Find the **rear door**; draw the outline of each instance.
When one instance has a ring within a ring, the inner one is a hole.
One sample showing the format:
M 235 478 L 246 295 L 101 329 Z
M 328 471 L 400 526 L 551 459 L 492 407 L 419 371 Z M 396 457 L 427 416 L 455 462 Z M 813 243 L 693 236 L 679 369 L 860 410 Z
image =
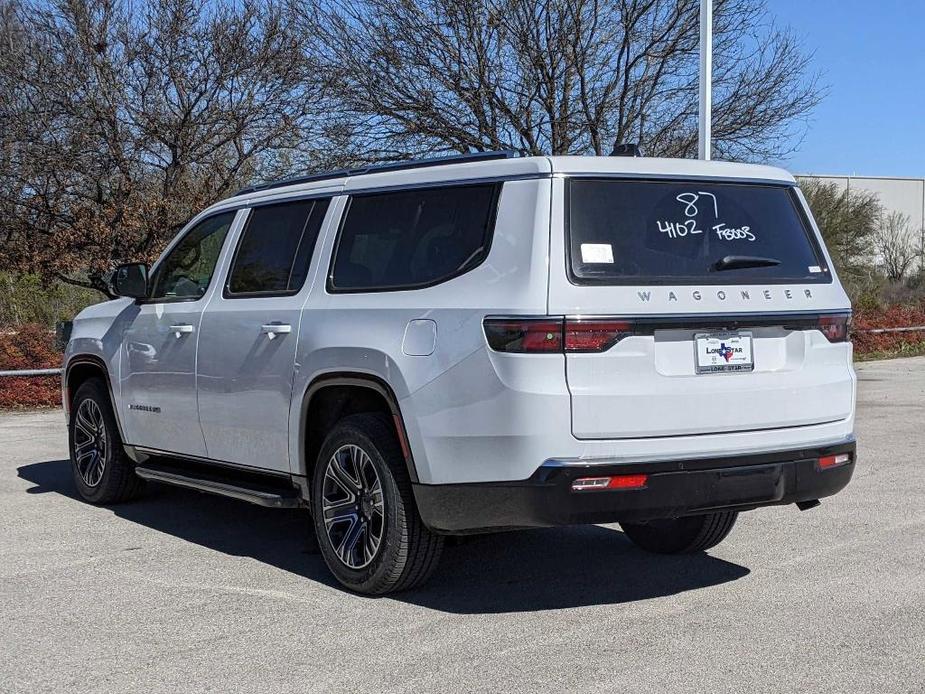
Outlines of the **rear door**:
M 209 459 L 289 473 L 289 410 L 299 326 L 299 318 L 317 263 L 315 256 L 316 241 L 330 205 L 330 195 L 266 205 L 251 210 L 240 235 L 224 286 L 216 293 L 204 313 L 200 332 L 197 374 L 199 414 Z
M 853 399 L 850 344 L 845 341 L 848 300 L 830 269 L 828 260 L 792 186 L 762 183 L 574 178 L 556 181 L 553 218 L 563 223 L 552 235 L 549 313 L 568 316 L 566 331 L 566 374 L 572 400 L 572 426 L 575 437 L 586 439 L 654 437 L 744 431 L 811 425 L 850 417 Z

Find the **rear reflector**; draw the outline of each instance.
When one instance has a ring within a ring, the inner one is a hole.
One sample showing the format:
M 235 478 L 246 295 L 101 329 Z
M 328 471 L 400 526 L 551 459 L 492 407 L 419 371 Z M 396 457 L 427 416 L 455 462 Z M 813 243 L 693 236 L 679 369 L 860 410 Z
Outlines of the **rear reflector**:
M 851 454 L 838 454 L 836 455 L 826 456 L 818 458 L 818 467 L 823 470 L 847 464 L 851 461 Z
M 571 487 L 572 491 L 586 491 L 603 490 L 626 489 L 640 489 L 645 488 L 647 480 L 647 475 L 643 474 L 637 474 L 633 475 L 624 475 L 580 478 L 573 481 Z

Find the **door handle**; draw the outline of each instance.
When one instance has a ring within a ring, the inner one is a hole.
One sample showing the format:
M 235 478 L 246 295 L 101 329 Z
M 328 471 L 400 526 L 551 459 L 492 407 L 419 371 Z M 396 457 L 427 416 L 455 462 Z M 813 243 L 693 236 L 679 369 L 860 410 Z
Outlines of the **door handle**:
M 194 331 L 194 327 L 189 324 L 180 324 L 176 325 L 170 325 L 169 327 L 170 331 L 174 333 L 176 338 L 180 338 L 184 334 L 189 334 Z
M 293 327 L 289 324 L 274 323 L 270 324 L 265 324 L 261 326 L 261 332 L 267 335 L 268 339 L 272 340 L 278 335 L 287 334 L 291 333 Z

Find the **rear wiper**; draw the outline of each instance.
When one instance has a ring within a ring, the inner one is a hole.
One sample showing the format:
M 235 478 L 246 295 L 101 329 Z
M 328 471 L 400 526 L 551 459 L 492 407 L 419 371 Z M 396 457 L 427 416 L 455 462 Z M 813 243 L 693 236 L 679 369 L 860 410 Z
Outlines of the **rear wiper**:
M 714 262 L 710 269 L 712 271 L 720 271 L 745 268 L 770 267 L 779 265 L 781 261 L 773 258 L 765 257 L 737 255 L 728 255 Z

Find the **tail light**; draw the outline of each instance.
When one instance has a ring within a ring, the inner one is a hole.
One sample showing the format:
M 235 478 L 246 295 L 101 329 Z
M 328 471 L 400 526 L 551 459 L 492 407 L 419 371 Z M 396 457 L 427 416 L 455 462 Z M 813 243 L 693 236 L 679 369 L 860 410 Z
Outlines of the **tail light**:
M 624 338 L 633 334 L 634 328 L 632 321 L 607 319 L 547 318 L 518 319 L 498 318 L 486 318 L 483 325 L 488 344 L 494 351 L 514 353 L 525 353 L 604 352 Z
M 561 353 L 563 348 L 563 319 L 485 319 L 484 329 L 489 346 L 496 351 L 518 353 Z
M 850 314 L 834 314 L 819 316 L 817 327 L 825 336 L 829 342 L 835 343 L 847 341 L 849 334 Z
M 564 337 L 565 352 L 604 352 L 625 337 L 633 334 L 633 324 L 628 321 L 567 319 L 565 322 Z

